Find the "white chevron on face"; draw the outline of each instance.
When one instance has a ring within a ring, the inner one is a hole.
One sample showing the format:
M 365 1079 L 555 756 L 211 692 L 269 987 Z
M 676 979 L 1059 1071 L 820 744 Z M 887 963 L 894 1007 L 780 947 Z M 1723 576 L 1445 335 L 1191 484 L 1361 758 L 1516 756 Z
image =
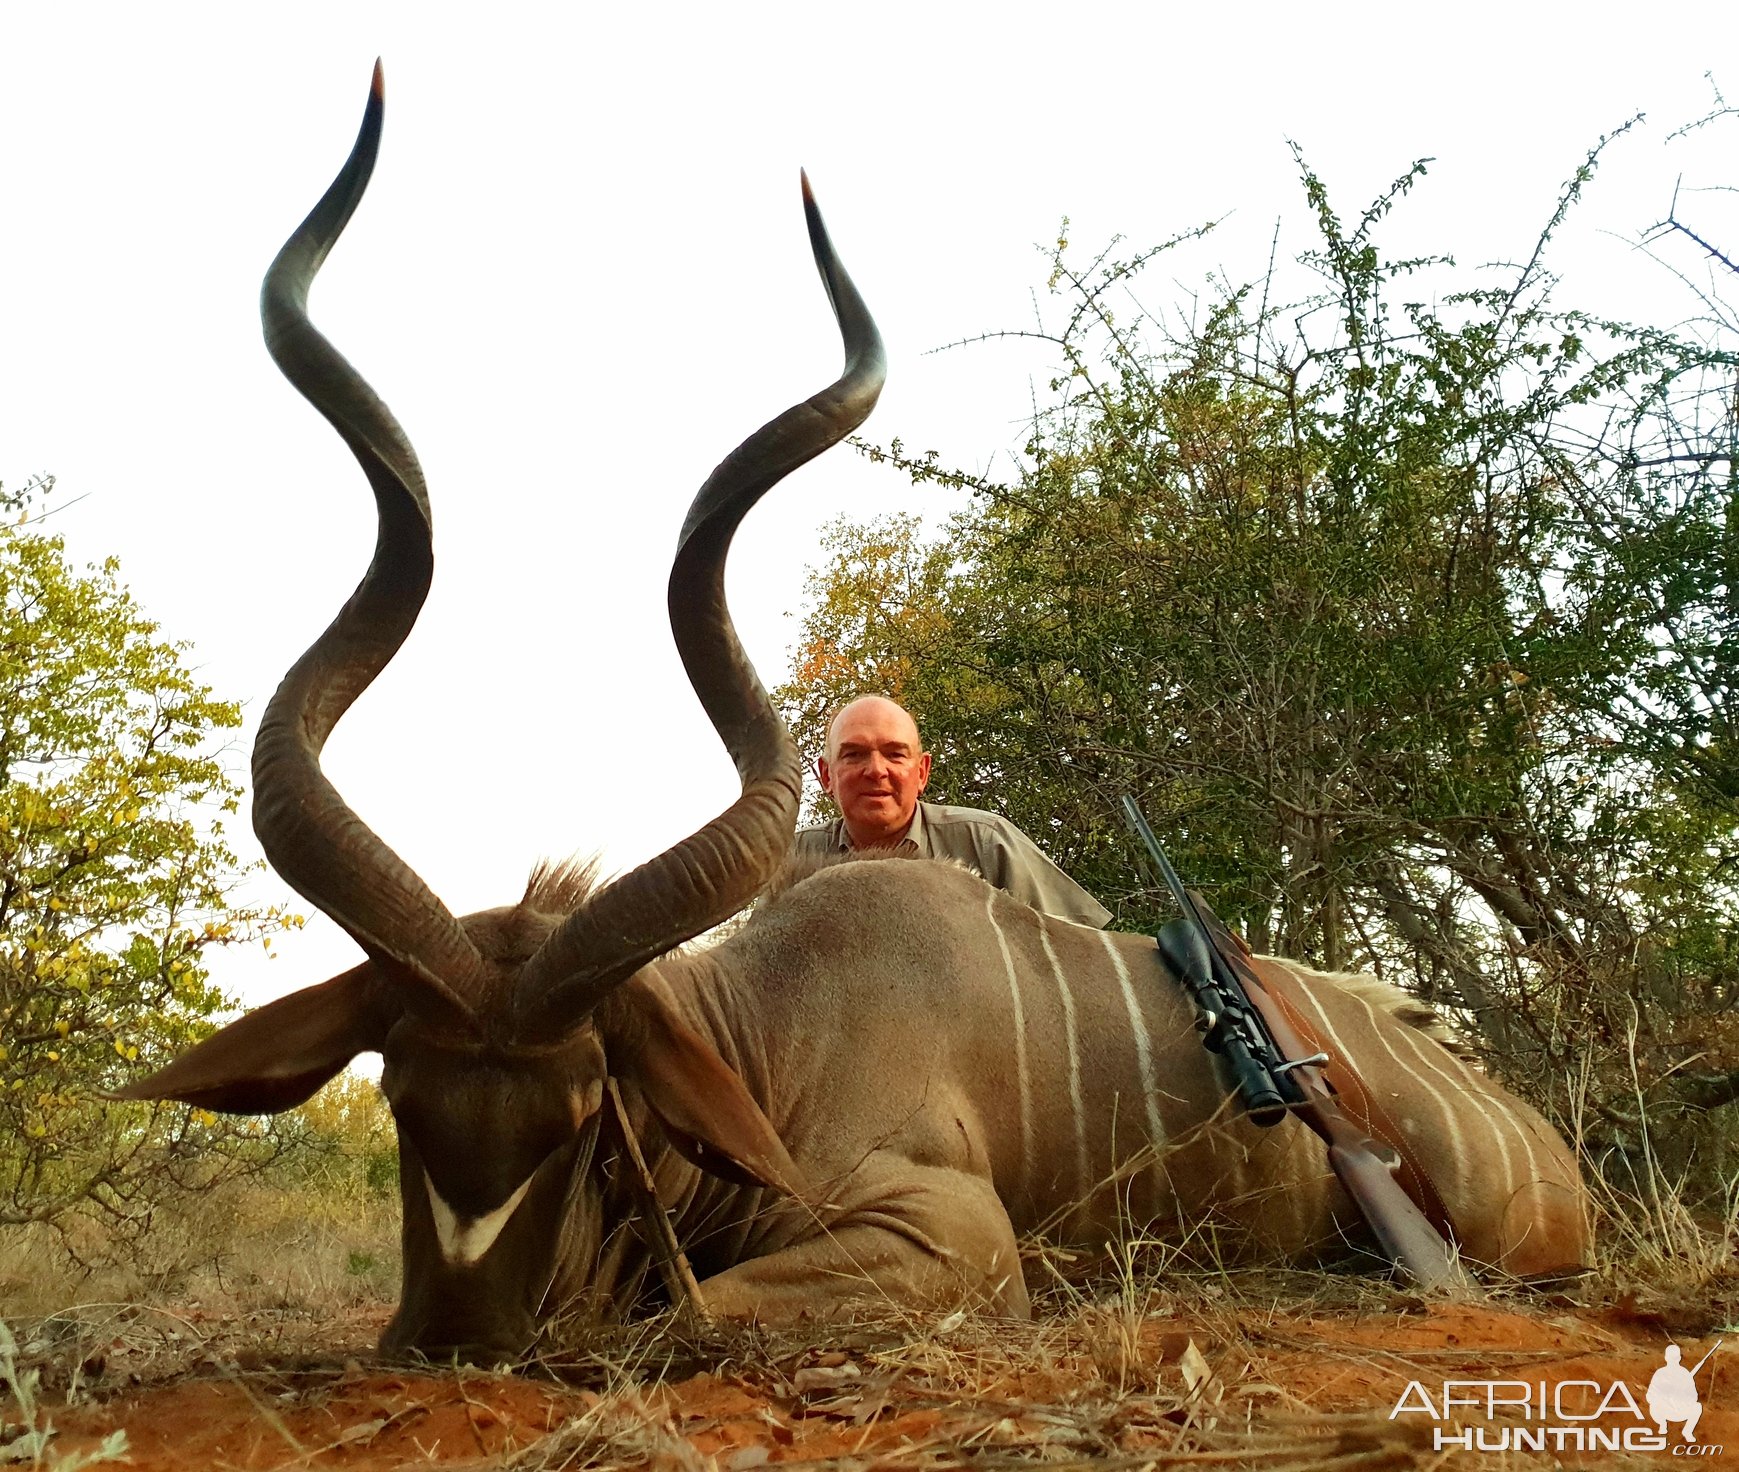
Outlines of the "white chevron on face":
M 471 1266 L 487 1252 L 525 1196 L 531 1183 L 530 1176 L 496 1209 L 481 1217 L 466 1217 L 456 1213 L 440 1195 L 425 1170 L 424 1178 L 440 1249 L 446 1262 L 455 1266 Z

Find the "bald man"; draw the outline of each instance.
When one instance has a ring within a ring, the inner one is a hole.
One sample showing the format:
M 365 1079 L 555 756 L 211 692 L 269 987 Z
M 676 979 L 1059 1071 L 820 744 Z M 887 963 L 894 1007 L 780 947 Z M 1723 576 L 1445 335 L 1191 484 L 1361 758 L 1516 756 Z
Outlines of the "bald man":
M 834 798 L 842 815 L 832 823 L 801 831 L 796 836 L 795 853 L 808 856 L 889 848 L 924 857 L 956 860 L 1022 902 L 1046 914 L 1099 929 L 1111 919 L 1109 912 L 1054 864 L 1025 834 L 1003 817 L 988 812 L 919 801 L 931 772 L 931 755 L 924 749 L 912 716 L 896 703 L 881 696 L 864 696 L 845 705 L 829 724 L 825 755 L 817 760 L 817 774 L 824 791 Z

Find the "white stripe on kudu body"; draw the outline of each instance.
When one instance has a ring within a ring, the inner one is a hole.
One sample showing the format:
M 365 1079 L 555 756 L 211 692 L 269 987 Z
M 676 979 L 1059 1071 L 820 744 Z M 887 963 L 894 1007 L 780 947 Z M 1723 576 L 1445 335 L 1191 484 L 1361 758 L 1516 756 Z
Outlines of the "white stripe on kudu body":
M 1092 1183 L 1089 1159 L 1085 1112 L 1082 1093 L 1079 1038 L 1074 998 L 1053 946 L 1046 918 L 1042 914 L 1038 916 L 1039 933 L 1045 955 L 1056 983 L 1062 1007 L 1068 1062 L 1068 1085 L 1075 1139 L 1077 1199 L 1085 1202 Z
M 1399 1070 L 1415 1083 L 1435 1110 L 1448 1141 L 1447 1157 L 1451 1164 L 1466 1161 L 1468 1156 L 1456 1111 L 1445 1096 L 1418 1071 L 1401 1060 L 1387 1041 L 1372 1015 L 1371 1022 L 1372 1039 L 1382 1047 Z M 1328 1045 L 1361 1078 L 1366 1077 L 1374 1058 L 1357 1056 L 1341 1039 L 1321 1001 L 1312 987 L 1306 985 L 1295 967 L 1287 966 L 1287 971 L 1298 984 L 1297 990 L 1316 1014 Z M 1419 1101 L 1415 1100 L 1405 1112 L 1408 1117 L 1417 1117 Z
M 1027 1049 L 1027 1029 L 1020 985 L 1006 935 L 995 919 L 995 906 L 1001 891 L 986 885 L 986 917 L 996 937 L 1005 969 L 1012 1007 L 1021 1137 L 1022 1175 L 1020 1185 L 1023 1192 L 1031 1192 L 1034 1178 L 1034 1145 L 1030 1070 Z
M 1528 1107 L 1428 1034 L 1387 1014 L 1356 988 L 1359 982 L 1308 973 L 1286 961 L 1282 965 L 1323 1027 L 1326 1043 L 1338 1048 L 1389 1114 L 1417 1121 L 1406 1138 L 1445 1202 L 1463 1251 L 1475 1260 L 1519 1272 L 1555 1270 L 1574 1263 L 1583 1246 L 1583 1192 L 1574 1158 L 1562 1141 Z M 1358 1053 L 1346 1049 L 1344 1025 L 1338 1033 L 1330 1016 L 1357 1005 L 1374 1048 L 1361 1039 Z
M 1489 1080 L 1471 1070 L 1464 1061 L 1439 1049 L 1441 1058 L 1428 1052 L 1421 1054 L 1432 1068 L 1451 1081 L 1459 1095 L 1490 1124 L 1503 1161 L 1504 1172 L 1501 1196 L 1506 1213 L 1511 1202 L 1526 1197 L 1526 1224 L 1519 1227 L 1517 1247 L 1524 1247 L 1528 1236 L 1549 1227 L 1547 1216 L 1550 1194 L 1563 1172 L 1555 1177 L 1548 1165 L 1544 1167 L 1534 1145 L 1537 1126 L 1520 1104 L 1495 1097 Z M 1511 1144 L 1520 1143 L 1526 1166 L 1518 1174 Z M 1459 1082 L 1444 1066 L 1459 1073 Z M 1549 1143 L 1541 1137 L 1542 1151 Z M 1410 1038 L 1416 1050 L 1422 1045 Z
M 1128 969 L 1110 933 L 1099 931 L 1098 935 L 1112 964 L 1121 989 L 1135 1049 L 1148 1125 L 1148 1141 L 1156 1151 L 1162 1149 L 1167 1138 L 1158 1110 L 1158 1088 L 1149 1036 L 1141 1007 Z
M 1375 1011 L 1360 997 L 1360 1003 L 1369 1015 L 1372 1030 L 1396 1064 L 1440 1102 L 1448 1118 L 1452 1160 L 1465 1164 L 1478 1157 L 1483 1168 L 1496 1176 L 1498 1190 L 1507 1196 L 1517 1187 L 1505 1123 L 1509 1120 L 1495 1109 L 1483 1107 L 1485 1101 L 1468 1087 L 1468 1081 L 1459 1081 L 1415 1044 L 1411 1050 L 1420 1062 L 1448 1086 L 1447 1096 L 1426 1082 L 1421 1072 L 1401 1059 L 1377 1023 Z M 1456 1117 L 1463 1109 L 1469 1109 L 1486 1128 L 1492 1138 L 1495 1153 L 1471 1152 L 1463 1147 Z M 1437 1051 L 1449 1057 L 1440 1047 Z
M 1001 1312 L 1025 1313 L 1017 1240 L 1036 1231 L 1088 1249 L 1140 1239 L 1201 1244 L 1220 1256 L 1377 1261 L 1378 1250 L 1332 1171 L 1321 1139 L 1296 1118 L 1262 1130 L 1243 1116 L 1194 1026 L 1194 1008 L 1150 938 L 1113 934 L 1041 916 L 956 866 L 902 861 L 841 864 L 806 878 L 774 903 L 763 931 L 753 921 L 719 950 L 747 952 L 731 1005 L 757 1009 L 754 1036 L 772 1039 L 750 1080 L 774 1125 L 838 1213 L 823 1229 L 795 1210 L 744 1231 L 747 1260 L 719 1264 L 702 1293 L 759 1314 L 805 1310 L 869 1279 L 875 1294 L 901 1302 L 986 1302 Z M 1525 1155 L 1509 1136 L 1534 1114 L 1412 1022 L 1409 998 L 1368 978 L 1327 976 L 1284 963 L 1303 1017 L 1354 1071 L 1388 1120 L 1407 1120 L 1404 1142 L 1435 1188 L 1467 1260 L 1518 1273 L 1570 1269 L 1584 1258 L 1583 1196 L 1573 1156 L 1538 1123 L 1534 1169 L 1555 1195 L 1507 1198 Z M 906 945 L 898 964 L 841 973 L 806 969 L 798 939 L 809 927 L 842 934 L 842 953 L 857 961 L 896 915 Z

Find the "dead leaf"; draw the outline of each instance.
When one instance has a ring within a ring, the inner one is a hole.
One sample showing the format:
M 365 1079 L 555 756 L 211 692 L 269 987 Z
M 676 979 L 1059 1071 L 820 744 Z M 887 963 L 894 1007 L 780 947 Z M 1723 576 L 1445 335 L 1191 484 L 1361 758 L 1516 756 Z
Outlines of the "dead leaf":
M 1192 1342 L 1188 1334 L 1174 1330 L 1163 1332 L 1159 1337 L 1159 1359 L 1165 1362 L 1175 1362 Z
M 1223 1393 L 1223 1387 L 1219 1386 L 1211 1368 L 1192 1338 L 1179 1357 L 1179 1365 L 1186 1387 L 1186 1403 L 1217 1404 Z
M 776 1416 L 768 1409 L 763 1409 L 760 1413 L 760 1418 L 767 1426 L 773 1440 L 783 1446 L 792 1445 L 795 1439 L 794 1429 Z
M 836 1366 L 811 1366 L 798 1369 L 793 1376 L 793 1385 L 800 1395 L 823 1389 L 835 1388 L 860 1377 L 862 1373 L 856 1364 L 846 1363 Z
M 856 1401 L 851 1413 L 851 1419 L 854 1424 L 861 1425 L 879 1416 L 889 1408 L 890 1402 L 886 1387 L 879 1387 L 868 1391 Z
M 336 1438 L 336 1445 L 349 1446 L 370 1443 L 385 1427 L 387 1423 L 385 1419 L 373 1419 L 349 1427 Z

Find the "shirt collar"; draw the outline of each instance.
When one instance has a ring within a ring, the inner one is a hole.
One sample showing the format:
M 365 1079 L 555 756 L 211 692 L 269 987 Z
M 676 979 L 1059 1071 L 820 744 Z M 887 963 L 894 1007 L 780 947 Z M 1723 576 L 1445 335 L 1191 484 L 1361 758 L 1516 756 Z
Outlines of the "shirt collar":
M 925 853 L 924 828 L 924 803 L 920 800 L 915 806 L 913 816 L 906 833 L 899 842 L 891 846 L 892 851 L 897 852 L 911 845 L 914 852 L 921 854 Z M 834 823 L 834 847 L 841 852 L 854 851 L 843 816 Z

